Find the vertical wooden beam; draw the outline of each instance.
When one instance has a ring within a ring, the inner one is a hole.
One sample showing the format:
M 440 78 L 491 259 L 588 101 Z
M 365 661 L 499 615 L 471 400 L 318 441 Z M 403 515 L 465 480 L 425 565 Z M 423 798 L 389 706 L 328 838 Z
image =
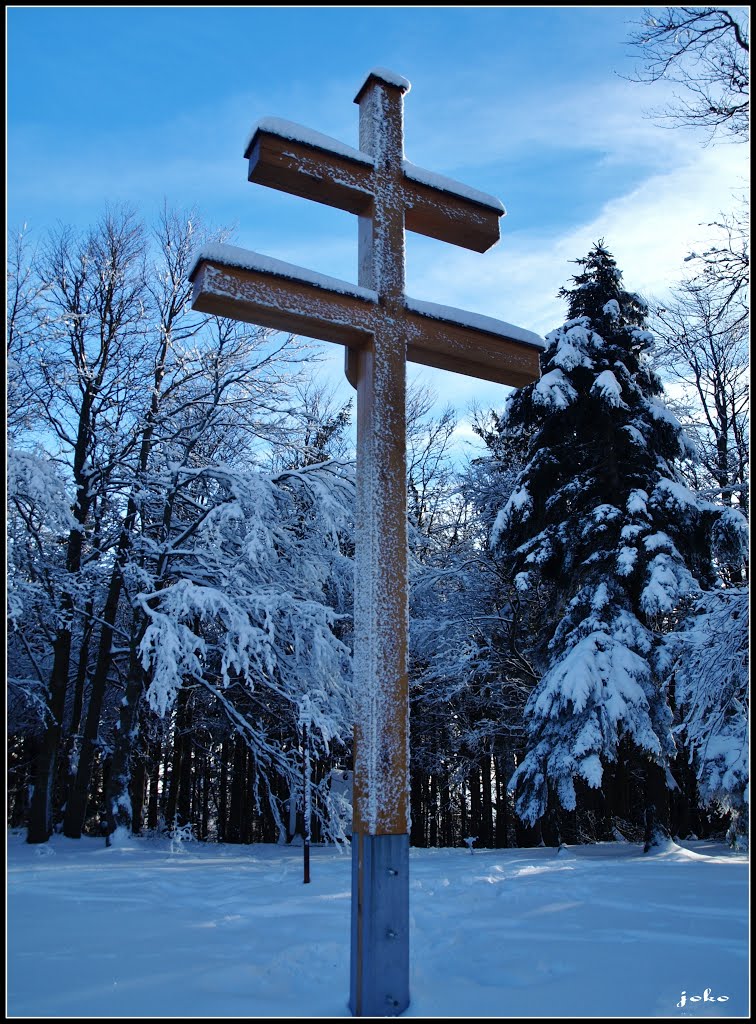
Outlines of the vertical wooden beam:
M 408 632 L 406 493 L 406 338 L 404 334 L 404 216 L 400 196 L 403 150 L 403 88 L 370 76 L 356 98 L 360 108 L 360 149 L 374 158 L 373 210 L 359 218 L 359 285 L 376 291 L 382 315 L 377 317 L 371 346 L 350 357 L 358 392 L 356 565 L 355 590 L 355 675 L 359 712 L 355 731 L 353 861 L 352 944 L 350 1008 L 355 1016 L 399 1015 L 409 1004 Z
M 410 84 L 389 70 L 373 68 L 355 99 L 360 109 L 360 152 L 295 125 L 261 122 L 248 148 L 250 179 L 358 214 L 360 288 L 233 247 L 213 246 L 198 257 L 192 272 L 195 309 L 347 345 L 346 375 L 358 392 L 355 630 L 354 672 L 359 706 L 355 731 L 351 1007 L 357 1016 L 400 1015 L 409 1004 L 409 727 L 406 484 L 406 359 L 519 387 L 538 379 L 540 338 L 506 323 L 407 298 L 404 292 L 404 227 L 483 252 L 498 239 L 498 220 L 505 210 L 497 200 L 407 164 L 403 151 L 403 96 Z

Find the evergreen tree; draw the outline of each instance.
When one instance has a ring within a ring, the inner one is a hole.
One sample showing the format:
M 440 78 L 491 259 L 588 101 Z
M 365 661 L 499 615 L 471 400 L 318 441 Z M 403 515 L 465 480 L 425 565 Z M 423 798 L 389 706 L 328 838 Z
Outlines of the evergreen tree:
M 672 712 L 659 641 L 701 593 L 717 585 L 717 565 L 741 557 L 746 522 L 740 514 L 698 499 L 683 483 L 674 464 L 695 454 L 681 427 L 662 402 L 662 387 L 645 358 L 654 339 L 645 328 L 646 306 L 638 296 L 624 290 L 618 265 L 600 240 L 578 264 L 581 270 L 559 294 L 567 300 L 569 320 L 547 337 L 541 380 L 513 394 L 500 423 L 501 433 L 515 444 L 527 438 L 527 461 L 506 504 L 500 509 L 491 534 L 491 546 L 524 603 L 546 586 L 552 595 L 553 615 L 533 649 L 541 677 L 527 704 L 528 747 L 511 780 L 519 816 L 531 825 L 546 816 L 555 821 L 558 809 L 574 811 L 591 790 L 604 796 L 627 785 L 629 778 L 643 779 L 643 799 L 636 812 L 645 820 L 647 847 L 664 831 L 668 814 L 669 764 L 675 753 Z

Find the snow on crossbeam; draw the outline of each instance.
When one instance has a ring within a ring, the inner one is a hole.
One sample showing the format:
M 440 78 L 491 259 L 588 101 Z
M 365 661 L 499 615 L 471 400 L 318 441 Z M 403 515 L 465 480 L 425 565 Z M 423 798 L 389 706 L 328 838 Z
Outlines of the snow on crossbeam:
M 331 137 L 294 122 L 274 117 L 265 117 L 256 122 L 247 143 L 244 156 L 248 157 L 258 135 L 267 133 L 289 141 L 298 142 L 327 153 L 343 156 L 347 158 L 373 167 L 374 160 L 367 154 L 351 147 Z
M 194 256 L 190 278 L 194 284 L 193 306 L 198 310 L 332 342 L 358 350 L 369 344 L 384 312 L 372 290 L 251 251 L 228 245 L 209 245 Z M 512 386 L 528 383 L 538 371 L 539 353 L 544 344 L 538 335 L 493 318 L 406 297 L 404 331 L 409 361 Z
M 204 261 L 261 272 L 275 276 L 307 283 L 319 288 L 330 290 L 376 302 L 378 297 L 375 291 L 280 260 L 253 251 L 230 245 L 218 243 L 203 246 L 193 255 L 189 278 L 193 279 L 200 263 Z
M 532 346 L 538 349 L 545 349 L 546 341 L 536 333 L 488 316 L 448 306 L 415 299 L 407 296 L 405 304 L 408 310 L 439 320 L 446 321 L 484 333 L 491 334 L 513 341 Z
M 403 168 L 405 176 L 413 182 L 418 182 L 440 191 L 449 193 L 458 197 L 491 209 L 501 216 L 506 212 L 502 203 L 495 197 L 442 175 L 429 171 L 404 159 Z
M 362 216 L 371 215 L 375 199 L 377 171 L 372 156 L 298 124 L 276 118 L 263 118 L 255 126 L 244 153 L 248 161 L 248 180 Z M 505 210 L 499 199 L 461 183 L 402 160 L 397 199 L 403 208 L 405 229 L 480 252 L 485 252 L 499 241 L 499 221 Z
M 332 342 L 359 349 L 369 343 L 377 294 L 367 289 L 256 253 L 224 245 L 206 247 L 196 256 L 190 276 L 194 286 L 192 308 L 214 315 L 241 320 L 265 327 Z
M 545 344 L 538 335 L 502 321 L 450 307 L 405 297 L 406 317 L 407 355 L 408 361 L 515 387 L 525 386 L 532 381 L 539 371 L 539 354 Z

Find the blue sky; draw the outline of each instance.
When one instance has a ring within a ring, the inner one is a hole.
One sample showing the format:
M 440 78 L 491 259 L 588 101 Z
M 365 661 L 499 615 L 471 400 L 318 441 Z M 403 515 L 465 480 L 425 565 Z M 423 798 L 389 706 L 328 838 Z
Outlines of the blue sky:
M 646 114 L 669 98 L 666 86 L 645 86 L 625 80 L 637 62 L 626 41 L 643 8 L 575 7 L 7 7 L 7 215 L 12 229 L 25 224 L 37 239 L 58 222 L 84 228 L 95 220 L 108 202 L 130 202 L 151 220 L 162 203 L 196 210 L 210 225 L 232 227 L 234 243 L 336 277 L 356 281 L 356 225 L 353 216 L 246 182 L 244 148 L 254 122 L 265 115 L 285 118 L 357 146 L 358 110 L 352 99 L 371 67 L 388 67 L 413 83 L 405 102 L 406 157 L 417 164 L 498 197 L 506 207 L 501 243 L 484 255 L 416 236 L 408 236 L 407 290 L 412 296 L 493 316 L 543 334 L 562 323 L 565 307 L 555 294 L 577 269 L 570 263 L 602 236 L 624 272 L 626 286 L 647 295 L 662 295 L 685 271 L 684 256 L 707 237 L 701 225 L 732 205 L 732 193 L 747 180 L 745 146 L 706 146 L 690 132 L 660 128 Z M 467 378 L 417 370 L 462 413 L 469 399 L 501 406 L 506 390 Z M 337 380 L 342 354 L 334 348 L 327 363 Z

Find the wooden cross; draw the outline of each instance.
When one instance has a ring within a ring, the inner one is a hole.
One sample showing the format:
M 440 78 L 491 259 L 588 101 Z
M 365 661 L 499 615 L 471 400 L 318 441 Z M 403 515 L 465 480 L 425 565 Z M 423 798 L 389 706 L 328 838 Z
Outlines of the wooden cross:
M 410 89 L 409 81 L 380 67 L 370 72 L 354 100 L 359 106 L 359 151 L 297 125 L 270 118 L 258 123 L 247 148 L 250 180 L 348 211 L 359 216 L 357 286 L 234 247 L 213 245 L 200 252 L 193 269 L 193 307 L 201 311 L 346 345 L 346 374 L 358 393 L 354 676 L 359 710 L 355 731 L 352 866 L 352 940 L 350 1005 L 354 1016 L 398 1015 L 409 1005 L 409 742 L 405 391 L 407 360 L 519 387 L 538 379 L 541 339 L 535 334 L 487 317 L 411 299 L 405 293 L 405 228 L 484 253 L 498 240 L 502 206 L 496 199 L 412 165 L 403 158 L 403 96 Z

